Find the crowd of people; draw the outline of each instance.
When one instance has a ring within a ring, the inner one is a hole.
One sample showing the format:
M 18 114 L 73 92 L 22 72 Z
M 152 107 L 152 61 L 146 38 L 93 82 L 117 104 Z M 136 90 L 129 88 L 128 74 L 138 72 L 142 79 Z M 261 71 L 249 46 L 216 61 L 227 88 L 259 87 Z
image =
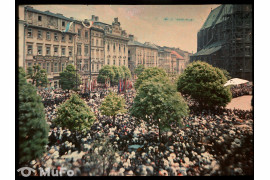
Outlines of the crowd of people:
M 38 168 L 62 169 L 73 170 L 75 176 L 98 176 L 102 175 L 111 176 L 185 176 L 230 175 L 252 175 L 254 154 L 253 143 L 253 112 L 241 110 L 219 109 L 212 111 L 198 111 L 195 106 L 190 108 L 190 115 L 183 119 L 182 125 L 174 124 L 170 125 L 171 131 L 163 132 L 160 139 L 157 126 L 131 117 L 128 113 L 117 116 L 115 122 L 109 117 L 100 114 L 99 107 L 103 99 L 109 91 L 101 90 L 97 92 L 99 95 L 90 97 L 81 95 L 85 101 L 96 115 L 97 119 L 91 128 L 86 134 L 75 133 L 61 127 L 55 126 L 52 121 L 56 115 L 55 110 L 57 106 L 56 101 L 45 106 L 45 110 L 48 123 L 50 125 L 49 140 L 47 147 L 47 152 L 41 159 L 32 161 L 30 166 L 36 169 L 36 175 L 38 175 Z M 113 156 L 107 157 L 108 163 L 102 164 L 102 160 L 98 161 L 93 161 L 91 157 L 98 155 L 102 151 L 106 151 L 106 147 L 101 147 L 95 146 L 94 142 L 103 140 L 109 137 L 109 141 L 114 150 Z M 126 92 L 123 96 L 126 100 L 126 109 L 130 108 L 136 93 L 134 89 Z M 62 98 L 69 97 L 71 93 L 55 90 L 54 95 L 59 93 Z M 38 92 L 45 99 L 49 97 L 53 99 L 60 96 L 51 96 L 46 92 Z M 117 92 L 117 87 L 110 90 Z
M 234 98 L 246 95 L 252 95 L 253 90 L 253 86 L 251 85 L 243 84 L 245 85 L 239 85 L 231 86 L 230 90 L 231 88 L 232 97 Z

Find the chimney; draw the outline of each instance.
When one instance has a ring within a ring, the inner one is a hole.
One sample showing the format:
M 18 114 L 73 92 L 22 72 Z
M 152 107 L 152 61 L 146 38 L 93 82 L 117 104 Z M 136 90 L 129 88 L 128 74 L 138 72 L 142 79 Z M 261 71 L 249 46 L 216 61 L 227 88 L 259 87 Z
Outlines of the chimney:
M 95 15 L 92 15 L 92 20 L 91 18 L 92 22 L 95 18 Z
M 118 22 L 118 17 L 113 19 L 115 20 L 113 21 Z
M 129 37 L 130 41 L 134 41 L 134 35 L 130 34 Z
M 97 16 L 95 16 L 95 21 L 99 21 L 99 17 Z

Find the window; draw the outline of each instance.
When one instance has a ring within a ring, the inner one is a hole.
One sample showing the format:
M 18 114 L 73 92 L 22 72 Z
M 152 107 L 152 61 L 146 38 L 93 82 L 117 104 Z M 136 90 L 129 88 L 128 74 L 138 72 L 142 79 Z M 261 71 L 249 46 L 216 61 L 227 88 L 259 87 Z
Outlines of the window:
M 72 47 L 69 47 L 69 56 L 72 56 Z
M 107 62 L 108 66 L 110 63 L 109 62 L 110 60 L 108 58 Z
M 124 54 L 125 52 L 125 45 L 124 47 Z
M 94 46 L 94 39 L 92 39 L 91 42 L 92 46 Z
M 33 35 L 32 29 L 30 28 L 28 28 L 27 38 L 28 37 L 32 37 Z
M 121 51 L 121 47 L 119 43 L 119 53 Z
M 125 60 L 123 60 L 123 64 L 125 65 Z
M 88 71 L 88 60 L 86 60 L 88 59 L 84 60 L 84 70 Z
M 32 55 L 33 46 L 31 45 L 27 45 L 27 53 L 28 55 Z
M 110 50 L 109 43 L 107 46 L 107 51 L 109 51 Z
M 113 50 L 115 51 L 115 44 L 114 42 Z
M 62 56 L 65 56 L 66 54 L 66 50 L 65 52 L 66 48 L 64 47 L 61 48 Z
M 97 71 L 99 71 L 99 64 L 97 64 Z
M 43 34 L 41 30 L 38 30 L 38 39 L 42 39 L 42 34 Z
M 46 66 L 47 70 L 47 73 L 49 73 L 50 67 L 50 63 L 47 63 L 47 68 Z
M 37 46 L 37 53 L 38 55 L 42 55 L 42 46 L 38 45 L 40 46 Z
M 84 48 L 84 55 L 87 56 L 88 56 L 88 45 L 85 45 Z
M 61 72 L 61 63 L 59 61 L 58 71 Z
M 77 55 L 79 55 L 80 57 L 81 53 L 81 45 L 77 45 Z
M 53 67 L 53 63 L 51 63 L 51 72 L 54 72 L 53 69 L 54 71 Z
M 81 31 L 82 30 L 78 29 L 78 36 L 80 39 L 81 35 Z
M 58 72 L 58 63 L 54 63 L 54 72 Z
M 31 61 L 30 63 L 29 61 L 27 64 L 27 67 L 31 67 L 32 65 Z
M 65 21 L 62 21 L 62 27 L 65 27 Z
M 48 46 L 46 48 L 46 55 L 51 55 L 51 48 L 52 47 Z
M 100 44 L 100 46 L 103 46 L 103 41 L 101 39 Z
M 119 66 L 121 66 L 121 61 L 119 59 Z
M 58 47 L 56 45 L 54 48 L 54 56 L 58 56 Z
M 113 65 L 115 65 L 115 60 L 113 60 Z
M 54 40 L 57 41 L 58 41 L 58 34 L 56 33 L 54 33 Z
M 45 65 L 47 64 L 43 63 L 43 69 L 45 69 Z
M 98 46 L 98 38 L 96 41 L 96 46 Z
M 61 68 L 62 73 L 64 70 L 64 63 L 62 63 Z
M 61 41 L 64 42 L 65 42 L 65 36 L 66 35 L 62 34 L 62 38 Z
M 94 64 L 92 64 L 92 71 L 94 71 Z
M 85 38 L 88 38 L 88 31 L 85 31 Z
M 38 17 L 38 21 L 42 21 L 42 16 L 39 15 Z
M 50 34 L 50 32 L 46 32 L 46 39 L 49 40 L 51 39 Z
M 72 42 L 72 38 L 73 39 L 71 34 L 70 36 L 69 34 L 69 41 Z

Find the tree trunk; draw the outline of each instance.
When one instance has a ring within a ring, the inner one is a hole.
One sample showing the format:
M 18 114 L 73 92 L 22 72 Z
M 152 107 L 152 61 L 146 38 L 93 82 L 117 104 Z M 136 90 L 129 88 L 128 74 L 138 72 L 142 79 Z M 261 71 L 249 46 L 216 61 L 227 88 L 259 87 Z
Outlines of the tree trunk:
M 115 115 L 113 115 L 113 125 L 115 125 Z
M 161 144 L 161 134 L 160 123 L 159 126 L 159 141 Z

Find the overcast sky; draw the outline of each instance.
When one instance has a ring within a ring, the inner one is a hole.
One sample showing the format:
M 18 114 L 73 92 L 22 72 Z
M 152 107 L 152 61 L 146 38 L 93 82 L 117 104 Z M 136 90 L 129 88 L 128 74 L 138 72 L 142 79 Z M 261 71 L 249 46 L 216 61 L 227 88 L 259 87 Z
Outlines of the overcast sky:
M 213 8 L 213 9 L 220 5 L 211 5 L 32 5 L 35 9 L 43 11 L 49 10 L 54 13 L 60 13 L 67 17 L 74 17 L 79 20 L 90 19 L 92 15 L 99 16 L 99 21 L 111 24 L 116 16 L 118 18 L 123 30 L 125 30 L 129 34 L 134 34 L 140 43 L 149 42 L 154 43 L 161 46 L 178 47 L 183 50 L 195 53 L 197 48 L 197 33 Z M 20 7 L 19 15 L 22 15 L 22 8 Z

